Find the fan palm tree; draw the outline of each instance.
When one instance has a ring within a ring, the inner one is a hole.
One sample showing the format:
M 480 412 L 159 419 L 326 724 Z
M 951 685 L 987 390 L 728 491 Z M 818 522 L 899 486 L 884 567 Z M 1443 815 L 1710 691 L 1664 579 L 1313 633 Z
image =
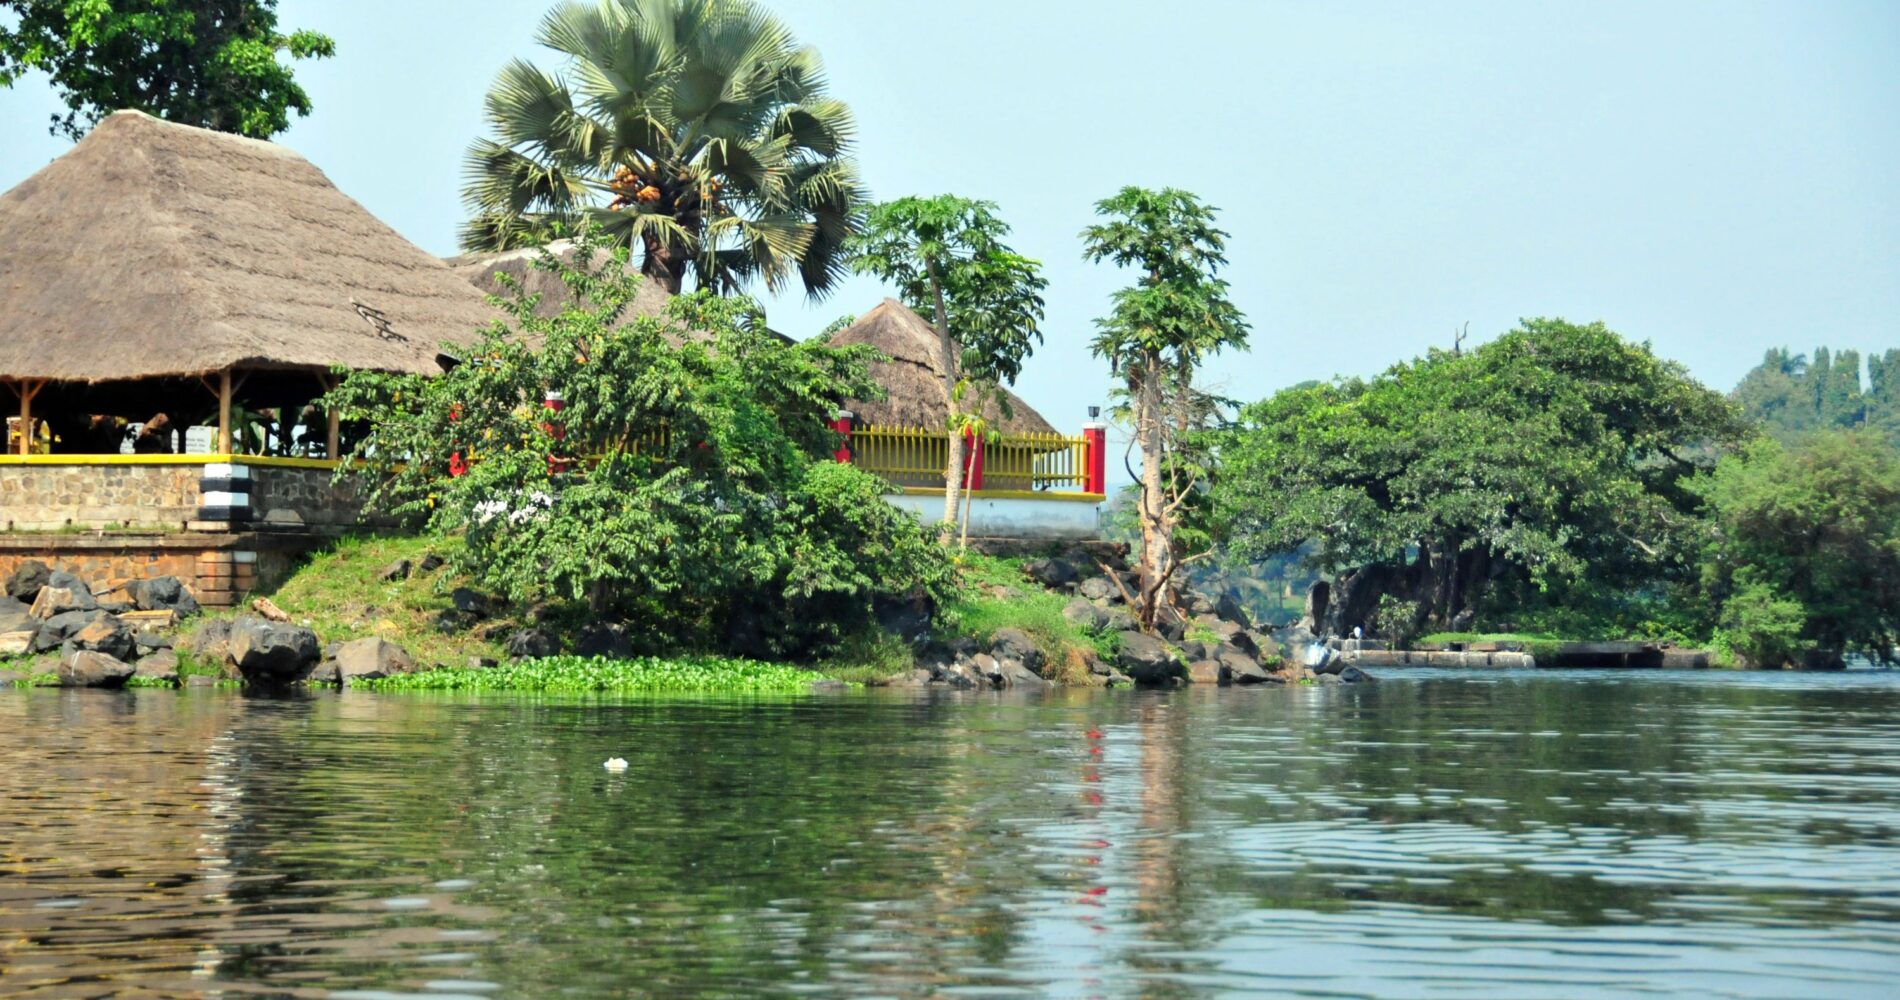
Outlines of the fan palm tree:
M 503 69 L 485 100 L 491 134 L 470 146 L 465 198 L 473 215 L 460 234 L 466 250 L 494 250 L 545 243 L 590 220 L 631 248 L 646 275 L 678 293 L 690 273 L 696 285 L 726 293 L 755 278 L 776 292 L 796 275 L 809 295 L 820 298 L 846 270 L 840 247 L 854 229 L 865 196 L 849 151 L 855 126 L 847 105 L 827 96 L 819 53 L 799 45 L 778 18 L 748 0 L 599 0 L 598 4 L 564 3 L 546 14 L 536 40 L 571 59 L 564 74 L 549 74 L 520 59 Z

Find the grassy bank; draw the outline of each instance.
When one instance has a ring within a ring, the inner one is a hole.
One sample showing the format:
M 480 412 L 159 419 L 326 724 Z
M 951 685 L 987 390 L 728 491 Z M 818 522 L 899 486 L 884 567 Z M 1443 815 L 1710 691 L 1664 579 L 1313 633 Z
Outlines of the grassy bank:
M 1003 628 L 1017 628 L 1031 637 L 1045 657 L 1044 677 L 1058 683 L 1077 684 L 1089 682 L 1088 661 L 1091 655 L 1110 660 L 1117 650 L 1113 634 L 1093 632 L 1063 617 L 1062 610 L 1072 598 L 1026 580 L 1022 571 L 1025 560 L 966 553 L 958 559 L 964 586 L 958 597 L 942 610 L 940 629 L 947 637 L 963 637 L 983 642 Z

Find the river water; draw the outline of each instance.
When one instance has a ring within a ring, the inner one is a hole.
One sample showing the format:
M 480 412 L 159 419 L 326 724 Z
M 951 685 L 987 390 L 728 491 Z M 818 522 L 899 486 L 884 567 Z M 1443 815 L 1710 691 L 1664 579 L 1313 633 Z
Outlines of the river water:
M 1391 670 L 1378 685 L 1327 688 L 1060 693 L 1040 698 L 873 693 L 784 699 L 599 702 L 345 694 L 272 701 L 220 691 L 0 691 L 0 996 L 71 997 L 1037 996 L 1884 997 L 1900 996 L 1900 674 L 1560 673 L 1493 675 Z

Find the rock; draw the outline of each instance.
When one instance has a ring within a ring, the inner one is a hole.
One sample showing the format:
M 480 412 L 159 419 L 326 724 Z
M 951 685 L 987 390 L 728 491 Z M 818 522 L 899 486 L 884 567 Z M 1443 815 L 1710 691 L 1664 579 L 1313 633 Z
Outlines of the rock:
M 1169 615 L 1158 615 L 1155 624 L 1156 631 L 1164 638 L 1172 642 L 1178 642 L 1184 638 L 1186 630 L 1186 622 L 1177 616 Z
M 451 592 L 450 599 L 451 605 L 458 611 L 477 617 L 487 617 L 491 612 L 492 601 L 488 596 L 467 587 L 457 587 Z
M 122 687 L 134 671 L 134 666 L 106 653 L 92 650 L 77 650 L 61 658 L 57 672 L 61 685 L 67 687 L 86 687 L 115 688 Z
M 417 567 L 418 572 L 431 573 L 443 566 L 445 562 L 443 557 L 431 552 L 424 555 Z
M 206 675 L 198 674 L 185 677 L 182 685 L 189 688 L 207 688 L 215 686 L 218 682 L 216 678 Z
M 88 611 L 97 609 L 98 603 L 85 586 L 57 586 L 50 584 L 40 588 L 30 611 L 33 616 L 43 620 L 74 611 Z
M 1078 596 L 1071 599 L 1062 610 L 1062 615 L 1065 619 L 1090 631 L 1099 631 L 1106 625 L 1109 617 L 1107 613 L 1093 604 L 1086 597 Z
M 231 620 L 217 619 L 203 624 L 188 640 L 186 648 L 204 658 L 216 662 L 224 662 L 228 660 L 228 646 L 232 628 Z
M 200 609 L 199 604 L 180 580 L 174 576 L 162 576 L 139 581 L 131 588 L 138 611 L 149 611 L 169 610 L 181 618 L 197 613 Z
M 812 682 L 810 686 L 811 691 L 815 693 L 841 693 L 849 690 L 849 686 L 843 682 L 826 678 L 820 678 Z
M 101 615 L 70 634 L 62 644 L 62 652 L 68 656 L 77 651 L 93 651 L 106 653 L 116 659 L 128 661 L 133 659 L 135 646 L 131 633 L 119 619 L 110 615 Z
M 1213 613 L 1216 605 L 1213 601 L 1197 591 L 1191 591 L 1184 594 L 1183 604 L 1189 615 L 1194 616 L 1208 615 Z
M 1075 567 L 1066 561 L 1058 558 L 1042 558 L 1023 563 L 1022 570 L 1024 576 L 1048 589 L 1055 590 L 1066 589 L 1075 583 L 1080 575 Z
M 384 582 L 393 582 L 407 579 L 411 574 L 413 565 L 410 559 L 400 558 L 387 566 L 379 573 L 378 579 Z
M 1128 675 L 1116 671 L 1111 671 L 1107 676 L 1104 683 L 1106 687 L 1126 686 L 1132 684 L 1132 680 Z
M 1114 583 L 1105 577 L 1098 576 L 1082 580 L 1077 588 L 1077 594 L 1091 601 L 1107 601 L 1112 602 L 1122 600 L 1121 593 Z
M 1322 685 L 1338 685 L 1344 683 L 1341 677 L 1335 674 L 1322 674 L 1315 677 L 1316 681 Z
M 250 602 L 252 610 L 265 619 L 272 622 L 283 623 L 289 622 L 289 615 L 267 598 L 259 597 Z
M 1189 662 L 1186 668 L 1186 675 L 1189 682 L 1195 684 L 1216 684 L 1220 682 L 1222 669 L 1220 663 L 1213 660 L 1202 659 Z
M 142 629 L 133 633 L 133 639 L 139 655 L 146 655 L 153 651 L 162 649 L 169 650 L 173 645 L 173 640 L 168 636 L 149 629 Z
M 319 661 L 320 647 L 316 634 L 307 628 L 246 617 L 232 622 L 225 650 L 227 659 L 247 682 L 255 684 L 283 684 L 302 679 Z
M 0 657 L 10 657 L 21 656 L 31 652 L 37 632 L 37 627 L 33 629 L 0 631 Z
M 958 659 L 938 664 L 933 674 L 936 681 L 957 688 L 968 689 L 987 685 L 988 681 L 978 670 L 972 659 Z M 983 656 L 987 654 L 974 654 L 974 656 Z
M 138 659 L 135 665 L 135 675 L 139 677 L 176 685 L 179 680 L 179 659 L 171 649 L 161 649 Z
M 633 656 L 633 646 L 624 624 L 596 622 L 583 626 L 576 638 L 574 648 L 575 654 L 582 657 L 603 657 L 613 659 L 627 659 Z
M 1181 658 L 1190 662 L 1197 660 L 1212 658 L 1209 648 L 1203 641 L 1185 639 L 1172 644 L 1181 654 Z
M 997 687 L 1016 689 L 1040 690 L 1049 686 L 1048 682 L 1033 670 L 1016 660 L 1003 660 L 998 662 L 998 671 L 990 676 Z
M 476 616 L 456 608 L 447 608 L 439 612 L 435 618 L 433 624 L 437 631 L 443 634 L 452 635 L 466 631 L 478 621 Z
M 517 624 L 504 620 L 491 620 L 478 625 L 473 629 L 472 633 L 476 639 L 490 642 L 503 640 L 515 630 Z
M 1119 632 L 1119 648 L 1115 663 L 1139 684 L 1160 684 L 1180 676 L 1182 671 L 1173 649 L 1154 636 L 1136 631 Z
M 5 593 L 7 597 L 31 605 L 36 598 L 39 592 L 49 581 L 51 570 L 45 563 L 37 560 L 27 560 L 19 565 L 5 582 Z
M 75 633 L 97 619 L 107 617 L 105 612 L 96 609 L 87 611 L 71 611 L 56 615 L 41 622 L 33 642 L 33 651 L 42 652 L 58 648 Z
M 466 668 L 471 669 L 490 669 L 499 665 L 499 661 L 493 658 L 475 655 L 466 656 Z
M 0 688 L 19 686 L 31 679 L 28 675 L 21 672 L 9 670 L 0 670 Z
M 335 661 L 327 656 L 319 662 L 304 679 L 306 684 L 341 685 L 342 681 L 342 676 Z
M 1113 666 L 1091 652 L 1085 654 L 1087 668 L 1091 674 L 1099 676 L 1107 676 L 1115 673 Z
M 558 655 L 560 651 L 560 643 L 556 635 L 538 626 L 518 630 L 509 635 L 504 645 L 504 651 L 510 659 L 527 659 L 548 657 Z
M 1043 664 L 1043 654 L 1028 635 L 1019 629 L 1006 628 L 997 631 L 991 638 L 989 654 L 999 661 L 1012 660 L 1034 672 Z
M 30 602 L 21 601 L 10 597 L 0 596 L 0 622 L 12 617 L 24 618 L 30 616 Z
M 1231 646 L 1223 646 L 1214 657 L 1221 666 L 1223 682 L 1235 684 L 1252 684 L 1269 682 L 1271 675 L 1255 658 Z
M 394 675 L 412 672 L 415 666 L 412 656 L 402 647 L 377 637 L 368 637 L 343 643 L 338 646 L 334 660 L 341 681 L 346 685 L 355 681 L 378 679 Z
M 1116 608 L 1108 611 L 1104 629 L 1113 632 L 1133 631 L 1137 629 L 1138 623 L 1130 612 L 1122 608 Z
M 1223 594 L 1215 604 L 1212 614 L 1223 620 L 1245 628 L 1251 628 L 1252 624 L 1250 616 L 1238 600 L 1231 594 Z

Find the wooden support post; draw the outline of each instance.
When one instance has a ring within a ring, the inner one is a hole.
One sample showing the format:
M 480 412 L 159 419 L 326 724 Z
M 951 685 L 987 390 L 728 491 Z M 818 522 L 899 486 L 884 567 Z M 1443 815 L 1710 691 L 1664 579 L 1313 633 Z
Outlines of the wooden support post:
M 332 407 L 326 407 L 326 419 L 327 423 L 326 438 L 326 450 L 325 457 L 333 462 L 340 459 L 340 414 Z
M 31 445 L 33 438 L 32 409 L 31 405 L 33 400 L 45 385 L 45 380 L 28 380 L 18 384 L 17 389 L 20 399 L 20 410 L 19 429 L 20 433 L 19 454 L 23 456 L 31 453 Z
M 218 392 L 219 399 L 218 450 L 220 454 L 230 454 L 232 449 L 231 423 L 232 419 L 232 395 L 233 391 L 231 371 L 227 369 L 220 373 Z

